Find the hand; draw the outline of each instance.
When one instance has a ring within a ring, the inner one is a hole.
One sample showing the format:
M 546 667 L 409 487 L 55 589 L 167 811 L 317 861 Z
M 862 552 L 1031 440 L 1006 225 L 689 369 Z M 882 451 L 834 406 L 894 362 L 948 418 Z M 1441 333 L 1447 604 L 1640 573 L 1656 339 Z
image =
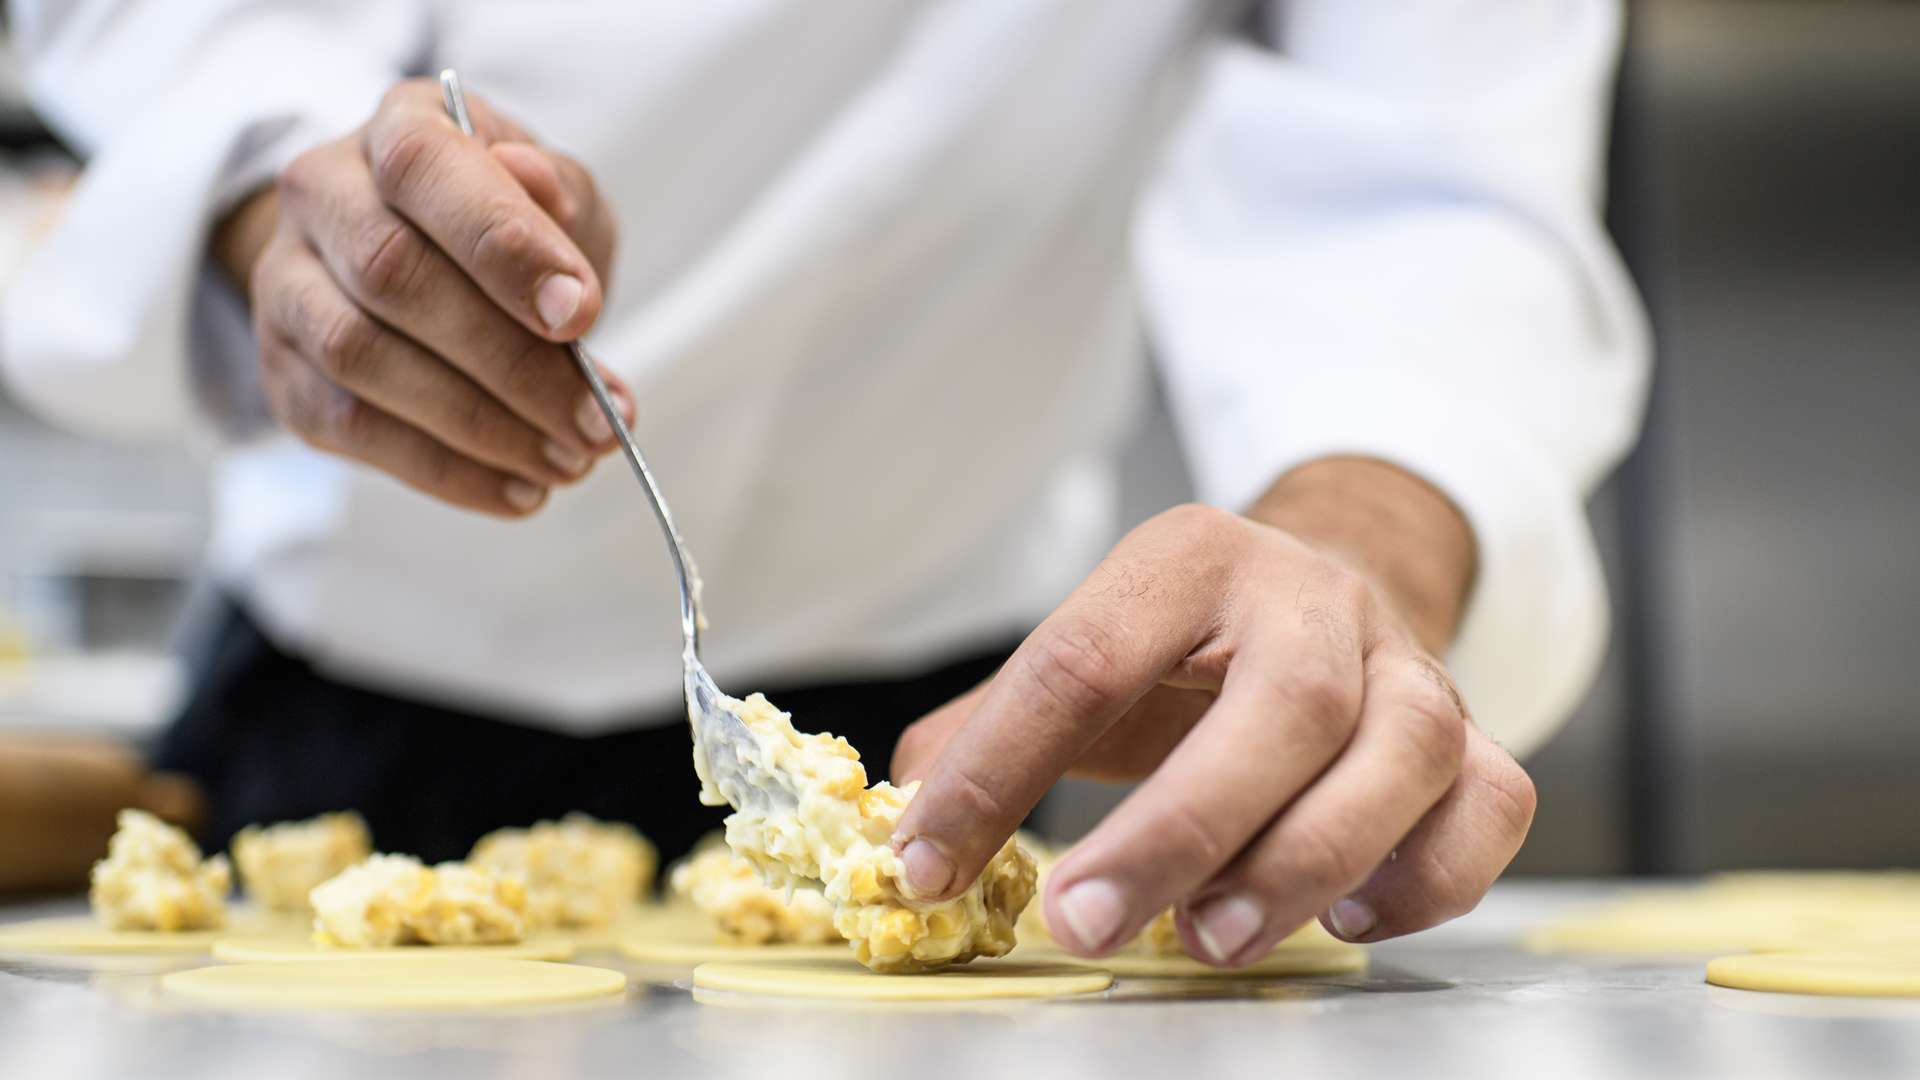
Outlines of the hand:
M 1052 870 L 1044 900 L 1047 922 L 1064 948 L 1098 956 L 1127 941 L 1171 904 L 1187 952 L 1220 967 L 1247 964 L 1315 915 L 1344 940 L 1376 940 L 1422 929 L 1470 910 L 1519 848 L 1532 818 L 1535 791 L 1519 764 L 1479 731 L 1435 654 L 1450 636 L 1473 573 L 1472 534 L 1449 502 L 1419 480 L 1381 462 L 1329 458 L 1290 473 L 1245 517 L 1205 507 L 1178 507 L 1134 529 L 988 682 L 909 728 L 896 751 L 896 775 L 926 778 L 894 834 L 916 892 L 946 897 L 970 880 L 1055 781 L 1070 771 L 1107 779 L 1146 779 Z
M 476 99 L 469 103 L 479 138 L 465 137 L 444 113 L 437 82 L 416 79 L 396 86 L 361 130 L 299 156 L 282 172 L 276 190 L 260 194 L 231 214 L 215 236 L 215 255 L 250 296 L 265 393 L 280 423 L 316 448 L 362 461 L 455 505 L 507 517 L 525 516 L 542 506 L 551 487 L 576 481 L 614 444 L 613 433 L 562 344 L 583 335 L 599 315 L 614 239 L 614 220 L 581 165 L 532 143 L 527 134 Z M 632 394 L 602 367 L 630 423 Z

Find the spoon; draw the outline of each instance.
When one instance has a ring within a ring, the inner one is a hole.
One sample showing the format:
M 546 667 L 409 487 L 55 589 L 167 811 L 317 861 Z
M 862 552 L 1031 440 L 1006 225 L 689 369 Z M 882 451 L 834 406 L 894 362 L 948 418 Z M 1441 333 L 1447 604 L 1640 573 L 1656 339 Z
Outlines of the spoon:
M 701 580 L 644 457 L 610 395 L 595 363 L 577 340 L 566 346 L 618 439 L 664 535 L 679 585 L 684 701 L 693 734 L 696 770 L 734 809 L 765 814 L 795 811 L 798 801 L 795 782 L 770 761 L 737 712 L 737 702 L 721 692 L 699 659 L 700 633 L 705 621 L 700 608 Z M 447 112 L 464 134 L 475 134 L 458 74 L 449 67 L 439 74 Z M 710 801 L 703 789 L 702 802 Z

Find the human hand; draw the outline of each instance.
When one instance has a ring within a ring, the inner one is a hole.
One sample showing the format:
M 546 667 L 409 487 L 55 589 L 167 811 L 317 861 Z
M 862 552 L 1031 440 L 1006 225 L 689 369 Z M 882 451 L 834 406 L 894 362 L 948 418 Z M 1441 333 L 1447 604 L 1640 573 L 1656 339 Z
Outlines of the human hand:
M 615 239 L 614 218 L 579 163 L 543 147 L 476 97 L 469 102 L 478 138 L 465 136 L 445 114 L 436 81 L 410 80 L 395 86 L 362 129 L 302 154 L 283 170 L 276 188 L 257 195 L 229 216 L 215 235 L 215 256 L 248 294 L 260 350 L 262 385 L 275 415 L 286 428 L 319 449 L 361 461 L 457 506 L 512 518 L 541 508 L 551 488 L 577 480 L 615 444 L 613 432 L 563 345 L 587 331 L 598 316 Z M 631 392 L 603 366 L 600 370 L 630 424 L 634 412 Z
M 1194 958 L 1228 968 L 1250 962 L 1315 915 L 1344 940 L 1378 940 L 1428 927 L 1470 910 L 1518 850 L 1533 817 L 1535 789 L 1516 761 L 1478 730 L 1435 654 L 1451 634 L 1473 573 L 1472 535 L 1449 502 L 1422 482 L 1387 464 L 1359 459 L 1324 459 L 1285 476 L 1247 517 L 1205 507 L 1178 507 L 1134 529 L 989 681 L 909 728 L 895 753 L 896 777 L 925 781 L 894 833 L 914 889 L 929 897 L 949 896 L 974 877 L 1058 777 L 1068 773 L 1143 782 L 1052 870 L 1044 900 L 1047 922 L 1063 947 L 1085 956 L 1111 952 L 1172 904 L 1183 945 Z

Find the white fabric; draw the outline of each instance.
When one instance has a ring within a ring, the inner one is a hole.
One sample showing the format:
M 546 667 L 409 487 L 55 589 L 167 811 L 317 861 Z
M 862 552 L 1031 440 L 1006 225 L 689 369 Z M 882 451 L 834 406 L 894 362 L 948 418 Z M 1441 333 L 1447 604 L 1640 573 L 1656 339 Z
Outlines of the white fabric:
M 607 309 L 589 344 L 637 388 L 640 436 L 709 581 L 711 663 L 722 684 L 901 670 L 1032 624 L 1114 540 L 1114 449 L 1134 415 L 1151 334 L 1206 499 L 1238 509 L 1288 467 L 1330 451 L 1379 454 L 1423 473 L 1455 498 L 1474 524 L 1484 564 L 1453 664 L 1483 726 L 1523 752 L 1549 732 L 1585 688 L 1605 634 L 1605 600 L 1581 501 L 1628 444 L 1637 419 L 1648 348 L 1639 310 L 1597 223 L 1601 144 L 1621 14 L 1609 0 L 1301 0 L 1264 11 L 1265 44 L 1231 42 L 1236 12 L 1193 0 L 768 0 L 753 4 L 513 3 L 15 0 L 12 8 L 37 100 L 93 160 L 69 215 L 5 301 L 0 347 L 12 388 L 56 419 L 87 430 L 150 438 L 247 430 L 206 372 L 251 367 L 235 304 L 204 274 L 206 224 L 247 187 L 316 139 L 353 128 L 392 80 L 457 64 L 470 86 L 591 167 L 618 214 L 622 240 Z M 378 475 L 276 435 L 219 449 L 212 566 L 282 642 L 337 676 L 579 731 L 672 704 L 678 694 L 673 585 L 649 515 L 616 459 L 528 522 L 500 523 L 445 508 Z

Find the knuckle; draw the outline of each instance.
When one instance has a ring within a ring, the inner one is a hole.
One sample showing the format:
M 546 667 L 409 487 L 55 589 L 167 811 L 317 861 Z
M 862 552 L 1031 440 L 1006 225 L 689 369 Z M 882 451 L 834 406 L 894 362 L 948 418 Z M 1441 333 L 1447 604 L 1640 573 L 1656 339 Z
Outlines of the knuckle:
M 1350 847 L 1340 842 L 1327 826 L 1302 822 L 1286 831 L 1285 838 L 1289 847 L 1288 870 L 1283 887 L 1306 892 L 1317 897 L 1345 893 L 1354 887 L 1369 869 L 1360 865 Z
M 948 797 L 967 820 L 977 822 L 999 822 L 1008 819 L 1010 808 L 1006 801 L 991 785 L 962 766 L 955 766 L 948 775 L 948 782 L 945 786 Z
M 418 294 L 421 276 L 428 263 L 429 253 L 428 247 L 409 225 L 396 219 L 385 219 L 363 230 L 350 257 L 349 274 L 362 295 L 399 303 Z
M 1315 737 L 1317 745 L 1334 746 L 1343 745 L 1350 735 L 1357 719 L 1353 693 L 1346 679 L 1331 664 L 1296 661 L 1296 666 L 1287 675 L 1279 688 L 1279 695 L 1297 719 Z
M 1403 724 L 1403 736 L 1410 748 L 1415 766 L 1422 776 L 1435 781 L 1449 780 L 1458 773 L 1465 749 L 1466 739 L 1463 719 L 1448 697 L 1436 691 L 1410 704 Z
M 1095 620 L 1079 618 L 1062 623 L 1051 633 L 1036 639 L 1023 653 L 1028 675 L 1042 692 L 1069 711 L 1081 711 L 1097 707 L 1112 699 L 1116 692 L 1115 681 L 1121 670 L 1122 647 L 1118 635 L 1110 628 Z
M 510 401 L 532 401 L 544 391 L 551 391 L 558 381 L 552 377 L 556 369 L 554 354 L 556 347 L 529 334 L 522 334 L 518 345 L 509 351 L 499 375 L 500 390 Z
M 452 420 L 455 437 L 472 446 L 481 447 L 496 445 L 505 441 L 505 433 L 501 431 L 497 416 L 489 406 L 489 400 L 481 393 L 475 392 L 466 395 L 462 401 L 455 406 Z
M 420 484 L 428 489 L 437 492 L 449 492 L 455 489 L 461 476 L 460 459 L 451 449 L 435 444 L 425 452 L 420 465 Z
M 1172 804 L 1161 818 L 1161 826 L 1171 851 L 1178 852 L 1181 858 L 1209 871 L 1220 867 L 1233 853 L 1221 834 L 1218 825 L 1190 801 L 1182 800 Z
M 1482 783 L 1492 796 L 1489 802 L 1490 810 L 1496 817 L 1496 824 L 1509 840 L 1517 844 L 1529 831 L 1537 810 L 1538 800 L 1537 789 L 1529 774 L 1509 757 L 1504 767 L 1498 769 Z
M 477 265 L 494 268 L 532 268 L 539 254 L 539 239 L 536 230 L 515 205 L 496 201 L 482 209 L 483 223 L 474 236 L 469 254 Z
M 361 383 L 370 373 L 372 358 L 379 332 L 376 326 L 357 310 L 349 309 L 327 321 L 320 329 L 315 345 L 315 362 L 328 377 L 343 385 L 349 386 Z
M 276 179 L 276 184 L 284 199 L 291 203 L 298 203 L 311 197 L 321 186 L 325 173 L 324 156 L 318 148 L 298 155 L 281 168 Z
M 377 187 L 384 200 L 390 203 L 396 202 L 423 183 L 425 176 L 435 165 L 444 150 L 445 133 L 422 122 L 398 123 L 380 132 L 370 143 L 370 163 Z

